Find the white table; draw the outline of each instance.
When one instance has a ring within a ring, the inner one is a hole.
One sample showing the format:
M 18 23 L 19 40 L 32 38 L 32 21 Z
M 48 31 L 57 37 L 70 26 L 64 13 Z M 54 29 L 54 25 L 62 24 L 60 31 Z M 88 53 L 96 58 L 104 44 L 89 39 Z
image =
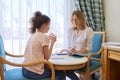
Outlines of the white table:
M 67 55 L 59 55 L 53 54 L 55 55 L 52 55 L 49 61 L 54 64 L 55 71 L 56 70 L 72 70 L 79 69 L 84 67 L 86 62 L 88 61 L 87 57 L 78 57 L 80 58 L 76 57 L 75 57 Z

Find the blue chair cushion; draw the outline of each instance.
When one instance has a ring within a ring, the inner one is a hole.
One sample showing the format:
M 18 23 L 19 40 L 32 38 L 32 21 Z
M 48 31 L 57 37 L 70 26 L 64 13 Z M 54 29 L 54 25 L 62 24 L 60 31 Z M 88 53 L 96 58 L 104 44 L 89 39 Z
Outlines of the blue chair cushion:
M 102 66 L 102 65 L 99 61 L 93 60 L 91 60 L 90 65 L 90 71 L 92 71 Z M 79 69 L 79 71 L 84 72 L 86 71 L 86 66 L 83 68 Z
M 92 51 L 91 49 L 90 53 L 94 53 L 99 51 L 101 47 L 103 35 L 101 34 L 94 34 L 92 44 Z M 100 58 L 102 56 L 98 54 L 98 55 L 93 56 L 96 58 Z
M 5 71 L 5 75 L 4 73 L 5 77 L 5 80 L 50 80 L 50 78 L 40 79 L 30 79 L 23 76 L 22 72 L 22 68 L 15 68 L 17 69 L 13 69 Z

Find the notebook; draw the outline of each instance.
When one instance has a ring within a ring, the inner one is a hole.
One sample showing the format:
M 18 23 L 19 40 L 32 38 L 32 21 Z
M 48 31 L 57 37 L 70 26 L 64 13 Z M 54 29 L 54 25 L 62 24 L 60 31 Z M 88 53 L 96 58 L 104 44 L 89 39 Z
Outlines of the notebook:
M 86 57 L 88 55 L 86 53 L 80 54 L 76 53 L 72 53 L 71 56 L 76 57 Z

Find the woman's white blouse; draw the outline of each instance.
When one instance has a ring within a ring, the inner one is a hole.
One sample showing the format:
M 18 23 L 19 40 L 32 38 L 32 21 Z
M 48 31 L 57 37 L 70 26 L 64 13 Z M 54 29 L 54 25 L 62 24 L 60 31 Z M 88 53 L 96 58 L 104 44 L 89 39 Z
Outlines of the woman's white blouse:
M 74 48 L 78 50 L 85 48 L 88 52 L 89 51 L 92 49 L 92 44 L 93 30 L 90 28 L 86 27 L 84 30 L 80 30 L 79 33 L 77 30 L 73 30 L 71 27 L 68 31 L 68 48 Z

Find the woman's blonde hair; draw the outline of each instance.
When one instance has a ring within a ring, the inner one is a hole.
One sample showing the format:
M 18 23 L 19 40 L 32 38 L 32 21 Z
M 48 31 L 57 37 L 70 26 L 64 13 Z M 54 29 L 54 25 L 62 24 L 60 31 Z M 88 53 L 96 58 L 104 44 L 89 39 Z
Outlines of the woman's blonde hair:
M 75 10 L 72 14 L 72 18 L 74 14 L 75 15 L 76 15 L 79 20 L 81 23 L 81 29 L 85 29 L 86 22 L 84 14 L 79 10 Z M 77 27 L 73 27 L 74 31 L 76 28 Z M 71 21 L 72 23 L 72 19 L 71 17 Z

